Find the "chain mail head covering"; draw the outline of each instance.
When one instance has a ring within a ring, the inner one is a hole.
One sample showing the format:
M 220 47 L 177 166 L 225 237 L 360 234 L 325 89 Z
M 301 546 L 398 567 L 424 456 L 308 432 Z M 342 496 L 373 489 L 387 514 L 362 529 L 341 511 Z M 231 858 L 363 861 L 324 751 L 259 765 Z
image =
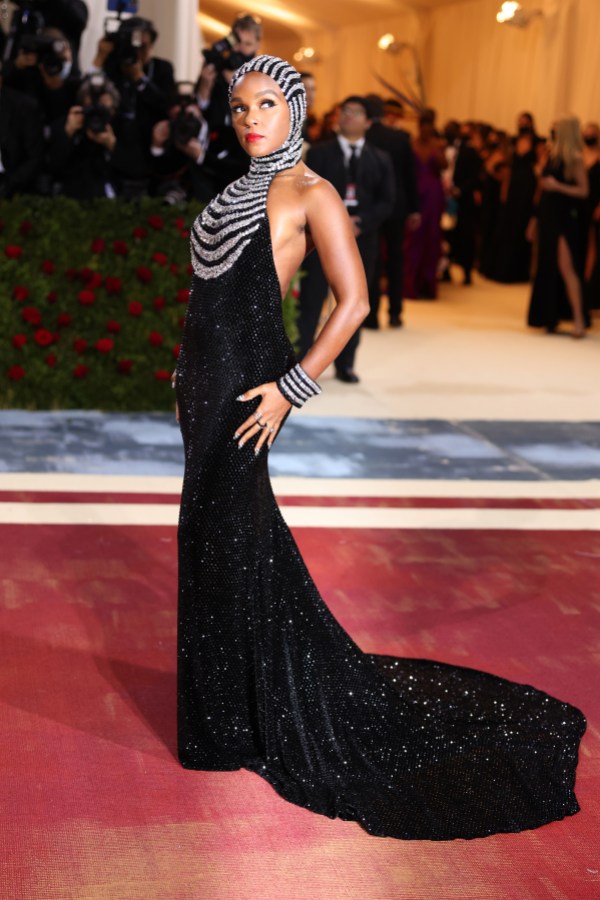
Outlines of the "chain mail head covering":
M 301 160 L 302 146 L 302 126 L 306 112 L 306 95 L 299 73 L 287 62 L 277 57 L 261 55 L 242 65 L 234 74 L 229 89 L 230 98 L 238 81 L 249 72 L 259 72 L 272 78 L 280 88 L 287 102 L 290 115 L 290 129 L 286 141 L 268 156 L 251 158 L 249 173 L 226 187 L 224 191 L 210 202 L 194 224 L 191 237 L 192 261 L 195 274 L 204 278 L 216 278 L 233 266 L 265 218 L 267 195 L 272 180 L 278 172 L 293 166 Z

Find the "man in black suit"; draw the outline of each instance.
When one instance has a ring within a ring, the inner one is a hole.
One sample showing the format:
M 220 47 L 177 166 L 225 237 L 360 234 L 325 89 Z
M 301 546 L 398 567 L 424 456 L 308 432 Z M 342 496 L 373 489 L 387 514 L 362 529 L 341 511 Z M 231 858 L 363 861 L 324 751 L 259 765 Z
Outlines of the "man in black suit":
M 457 202 L 457 218 L 451 241 L 451 254 L 453 261 L 464 269 L 464 285 L 472 285 L 471 276 L 476 254 L 476 240 L 479 220 L 478 195 L 482 188 L 483 160 L 481 153 L 485 145 L 484 126 L 473 125 L 465 127 L 456 157 L 453 175 L 453 194 Z
M 364 97 L 350 96 L 341 104 L 340 133 L 336 138 L 316 144 L 310 148 L 306 160 L 307 166 L 332 184 L 344 201 L 353 224 L 368 283 L 372 277 L 378 250 L 378 229 L 391 213 L 394 202 L 394 178 L 391 160 L 388 155 L 365 141 L 365 135 L 370 124 L 368 104 Z M 301 357 L 307 352 L 313 341 L 323 305 L 328 293 L 328 285 L 317 255 L 313 253 L 308 256 L 303 266 L 306 275 L 301 281 L 299 328 Z M 354 369 L 354 359 L 360 332 L 359 328 L 335 360 L 336 378 L 347 383 L 357 383 L 359 379 Z
M 0 67 L 0 196 L 9 198 L 16 193 L 33 191 L 36 176 L 41 166 L 44 150 L 41 122 L 36 101 L 27 96 L 3 87 Z
M 378 316 L 380 301 L 380 290 L 379 285 L 382 269 L 381 251 L 385 251 L 389 302 L 389 322 L 391 327 L 400 327 L 402 323 L 403 289 L 403 247 L 405 227 L 416 228 L 420 223 L 419 205 L 414 158 L 409 134 L 405 131 L 384 125 L 385 106 L 383 101 L 378 95 L 368 95 L 372 123 L 366 135 L 367 142 L 390 154 L 394 170 L 396 189 L 396 197 L 392 214 L 383 224 L 380 231 L 380 252 L 369 287 L 369 299 L 371 310 L 362 326 L 375 329 L 379 327 Z

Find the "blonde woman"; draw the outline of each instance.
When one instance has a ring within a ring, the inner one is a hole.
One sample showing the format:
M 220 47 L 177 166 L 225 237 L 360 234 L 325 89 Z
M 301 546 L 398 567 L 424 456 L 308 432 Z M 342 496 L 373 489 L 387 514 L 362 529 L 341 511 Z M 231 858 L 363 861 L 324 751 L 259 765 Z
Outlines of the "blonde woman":
M 537 226 L 529 229 L 532 238 L 537 231 L 538 259 L 528 316 L 528 324 L 534 327 L 545 327 L 548 332 L 554 332 L 560 320 L 572 319 L 574 324 L 571 334 L 575 339 L 585 336 L 586 322 L 582 297 L 582 280 L 586 240 L 585 230 L 586 214 L 585 200 L 589 191 L 587 174 L 582 155 L 583 145 L 580 122 L 576 117 L 566 116 L 556 122 L 552 131 L 539 181 L 539 201 L 537 213 Z

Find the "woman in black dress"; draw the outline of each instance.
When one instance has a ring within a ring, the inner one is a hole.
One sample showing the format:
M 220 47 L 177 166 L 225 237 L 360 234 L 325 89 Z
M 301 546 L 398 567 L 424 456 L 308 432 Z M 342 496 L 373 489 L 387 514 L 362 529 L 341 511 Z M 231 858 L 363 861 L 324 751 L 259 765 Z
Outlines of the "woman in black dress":
M 368 310 L 367 288 L 348 215 L 336 191 L 300 162 L 305 93 L 297 71 L 280 59 L 261 55 L 234 74 L 230 97 L 234 128 L 251 158 L 250 172 L 212 201 L 194 224 L 192 239 L 194 276 L 176 374 L 176 392 L 185 450 L 185 469 L 179 529 L 178 696 L 178 753 L 183 767 L 200 770 L 250 769 L 264 778 L 287 800 L 323 815 L 358 821 L 371 834 L 426 839 L 468 838 L 532 828 L 577 812 L 574 785 L 578 746 L 586 724 L 580 711 L 539 691 L 480 672 L 435 662 L 364 654 L 334 618 L 319 595 L 276 504 L 269 480 L 267 450 L 291 409 L 320 390 L 315 380 L 330 364 Z M 281 298 L 309 246 L 309 232 L 339 303 L 300 367 L 283 328 Z
M 499 131 L 492 131 L 488 137 L 485 150 L 481 192 L 482 197 L 481 210 L 481 237 L 479 261 L 479 273 L 485 277 L 493 280 L 498 274 L 498 260 L 500 253 L 505 253 L 507 249 L 503 249 L 499 233 L 499 218 L 505 207 L 511 173 L 511 143 L 506 133 Z
M 526 236 L 528 224 L 532 215 L 537 182 L 535 170 L 543 141 L 537 135 L 533 118 L 530 113 L 520 113 L 517 122 L 517 134 L 512 141 L 508 178 L 502 189 L 497 221 L 486 266 L 485 276 L 500 283 L 516 283 L 529 281 L 531 272 L 531 245 Z
M 583 138 L 584 144 L 583 157 L 589 180 L 589 194 L 587 204 L 587 215 L 588 221 L 587 232 L 588 236 L 584 280 L 584 305 L 587 311 L 600 309 L 600 126 L 595 123 L 588 123 L 583 130 Z
M 538 184 L 541 192 L 537 213 L 537 237 L 538 243 L 537 264 L 528 315 L 528 325 L 535 327 L 544 327 L 549 332 L 553 332 L 561 320 L 572 319 L 575 324 L 571 333 L 574 338 L 585 337 L 586 323 L 583 305 L 582 286 L 586 241 L 586 199 L 589 193 L 588 178 L 582 156 L 581 126 L 578 118 L 569 116 L 561 119 L 555 124 L 548 148 L 547 158 Z

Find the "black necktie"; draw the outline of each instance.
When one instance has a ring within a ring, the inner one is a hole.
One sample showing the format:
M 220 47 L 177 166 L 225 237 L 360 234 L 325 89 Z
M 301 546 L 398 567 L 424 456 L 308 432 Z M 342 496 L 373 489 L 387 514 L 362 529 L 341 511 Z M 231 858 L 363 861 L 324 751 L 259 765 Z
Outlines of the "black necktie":
M 349 182 L 356 185 L 358 176 L 358 161 L 357 148 L 355 145 L 351 145 L 350 148 L 351 154 L 349 160 L 348 166 Z

